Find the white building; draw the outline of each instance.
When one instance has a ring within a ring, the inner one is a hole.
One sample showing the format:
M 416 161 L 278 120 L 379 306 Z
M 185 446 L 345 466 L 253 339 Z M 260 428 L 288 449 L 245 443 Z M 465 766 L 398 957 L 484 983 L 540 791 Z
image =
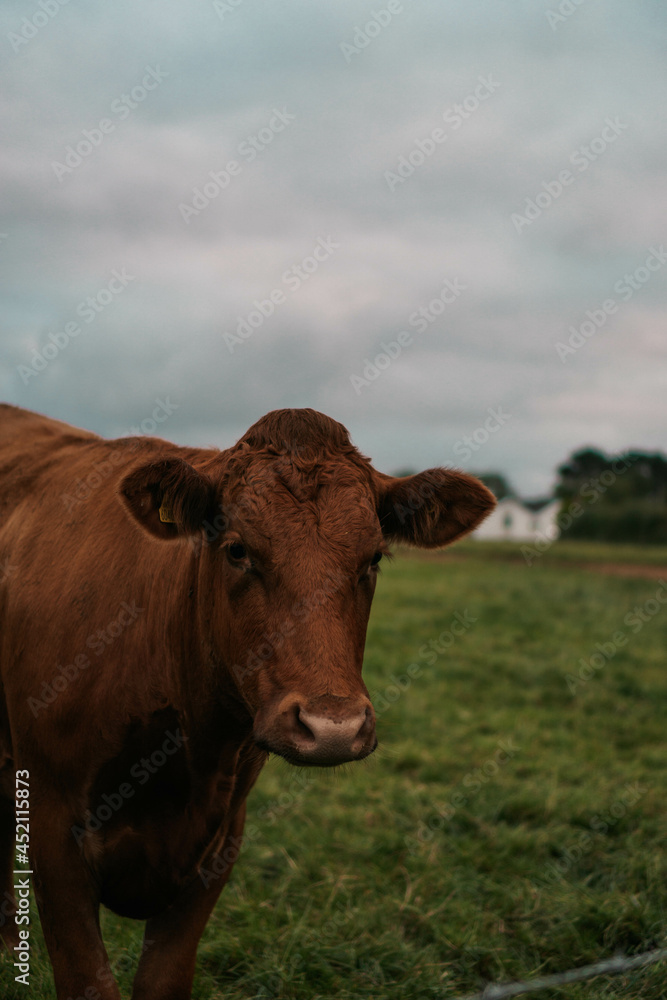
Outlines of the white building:
M 559 500 L 523 501 L 510 496 L 498 502 L 496 507 L 471 536 L 476 539 L 486 540 L 534 541 L 538 538 L 547 538 L 551 540 L 557 538 L 560 532 L 557 523 L 557 518 L 561 504 Z

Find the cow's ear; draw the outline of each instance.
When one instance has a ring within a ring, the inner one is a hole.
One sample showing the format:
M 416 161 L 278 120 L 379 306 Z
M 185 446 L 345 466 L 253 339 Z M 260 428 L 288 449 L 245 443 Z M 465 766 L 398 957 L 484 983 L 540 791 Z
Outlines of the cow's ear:
M 214 487 L 209 478 L 196 470 L 189 463 L 177 458 L 171 458 L 137 467 L 122 480 L 119 490 L 121 500 L 131 515 L 145 531 L 162 539 L 172 539 L 181 536 L 194 534 L 201 530 L 203 520 L 212 512 L 215 500 Z
M 377 474 L 379 487 L 378 514 L 384 535 L 390 541 L 398 541 L 426 548 L 436 548 L 450 543 L 476 528 L 497 503 L 495 497 L 477 478 L 455 470 L 436 468 L 412 476 L 394 477 Z

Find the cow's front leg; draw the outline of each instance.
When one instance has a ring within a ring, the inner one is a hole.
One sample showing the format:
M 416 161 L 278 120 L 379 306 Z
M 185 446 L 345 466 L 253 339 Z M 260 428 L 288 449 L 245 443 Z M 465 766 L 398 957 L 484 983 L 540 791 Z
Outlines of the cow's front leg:
M 62 804 L 40 798 L 40 809 L 33 808 L 31 820 L 31 858 L 35 891 L 43 932 L 53 969 L 58 1000 L 64 1000 L 93 997 L 97 1000 L 120 1000 L 120 993 L 111 972 L 99 925 L 99 895 L 91 872 L 75 841 L 69 824 L 62 819 Z
M 212 857 L 202 865 L 200 875 L 190 883 L 173 904 L 163 913 L 146 923 L 143 952 L 134 981 L 132 1000 L 190 1000 L 195 967 L 197 946 L 215 904 L 231 873 L 234 863 L 240 852 L 242 833 L 245 820 L 245 803 L 240 808 L 226 836 L 220 840 Z

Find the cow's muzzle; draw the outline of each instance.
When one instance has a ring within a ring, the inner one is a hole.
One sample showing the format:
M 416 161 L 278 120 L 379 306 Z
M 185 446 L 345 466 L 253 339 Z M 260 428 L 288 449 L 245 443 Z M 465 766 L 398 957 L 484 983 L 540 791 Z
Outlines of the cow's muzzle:
M 283 698 L 276 704 L 258 713 L 254 727 L 255 741 L 265 750 L 278 754 L 294 765 L 331 766 L 361 759 L 372 753 L 377 744 L 374 712 L 369 700 L 364 695 L 354 699 L 334 696 L 323 696 L 312 700 L 292 695 Z

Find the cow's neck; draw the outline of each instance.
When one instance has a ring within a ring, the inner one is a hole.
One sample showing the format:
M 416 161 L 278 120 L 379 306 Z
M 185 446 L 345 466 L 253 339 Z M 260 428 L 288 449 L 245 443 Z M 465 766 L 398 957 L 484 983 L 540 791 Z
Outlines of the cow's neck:
M 163 612 L 168 646 L 171 652 L 170 685 L 172 696 L 187 738 L 188 754 L 200 773 L 223 770 L 231 775 L 240 771 L 246 758 L 256 756 L 252 735 L 252 720 L 231 684 L 213 643 L 210 612 L 213 606 L 209 565 L 202 563 L 206 556 L 189 551 L 172 566 L 167 607 Z

